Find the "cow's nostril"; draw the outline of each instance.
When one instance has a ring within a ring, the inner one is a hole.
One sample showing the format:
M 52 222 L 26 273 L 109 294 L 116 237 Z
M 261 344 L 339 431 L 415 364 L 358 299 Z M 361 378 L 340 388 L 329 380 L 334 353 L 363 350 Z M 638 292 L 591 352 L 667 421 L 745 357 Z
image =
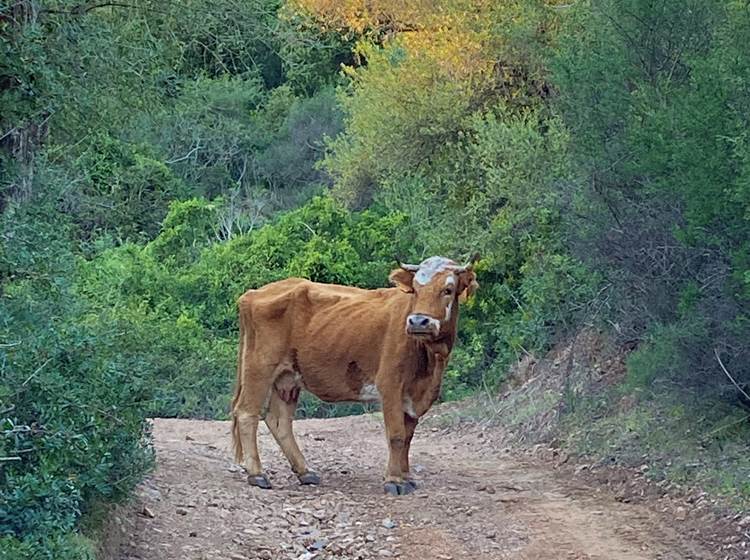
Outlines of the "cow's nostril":
M 424 315 L 417 314 L 415 315 L 410 315 L 408 318 L 408 326 L 415 328 L 425 328 L 430 325 L 431 319 Z

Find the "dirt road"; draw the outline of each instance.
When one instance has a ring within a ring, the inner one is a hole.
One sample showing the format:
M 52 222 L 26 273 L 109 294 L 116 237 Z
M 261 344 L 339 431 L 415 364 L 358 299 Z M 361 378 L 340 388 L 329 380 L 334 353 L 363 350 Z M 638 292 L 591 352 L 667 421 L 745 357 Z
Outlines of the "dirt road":
M 119 551 L 120 560 L 193 559 L 367 559 L 400 558 L 406 560 L 488 559 L 563 560 L 720 560 L 728 556 L 685 529 L 688 522 L 657 511 L 653 504 L 636 505 L 619 502 L 611 493 L 497 446 L 477 430 L 458 433 L 420 426 L 412 448 L 412 465 L 422 485 L 415 494 L 404 497 L 383 496 L 381 479 L 386 451 L 381 421 L 376 415 L 336 419 L 297 421 L 294 429 L 310 464 L 323 477 L 320 487 L 300 487 L 267 431 L 261 432 L 261 454 L 275 489 L 266 491 L 246 485 L 244 472 L 230 461 L 228 423 L 175 420 L 155 420 L 154 433 L 158 464 L 156 472 L 141 486 L 138 502 L 129 514 L 134 522 Z

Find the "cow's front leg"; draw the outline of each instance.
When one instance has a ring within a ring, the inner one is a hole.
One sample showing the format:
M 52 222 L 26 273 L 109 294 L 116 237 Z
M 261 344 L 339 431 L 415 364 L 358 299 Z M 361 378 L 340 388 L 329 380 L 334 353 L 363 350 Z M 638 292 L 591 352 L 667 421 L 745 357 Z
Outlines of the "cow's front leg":
M 403 412 L 401 393 L 397 391 L 397 395 L 393 395 L 389 398 L 384 395 L 383 404 L 383 412 L 386 434 L 389 450 L 389 457 L 385 477 L 384 489 L 387 494 L 398 495 L 408 494 L 414 491 L 415 487 L 407 482 L 404 478 L 402 467 L 403 456 L 406 449 L 407 432 L 404 420 L 405 416 Z
M 401 465 L 402 475 L 406 483 L 416 489 L 417 485 L 416 481 L 411 477 L 409 460 L 410 446 L 418 421 L 407 413 L 404 413 L 404 421 L 406 437 L 405 438 L 404 446 L 401 457 Z

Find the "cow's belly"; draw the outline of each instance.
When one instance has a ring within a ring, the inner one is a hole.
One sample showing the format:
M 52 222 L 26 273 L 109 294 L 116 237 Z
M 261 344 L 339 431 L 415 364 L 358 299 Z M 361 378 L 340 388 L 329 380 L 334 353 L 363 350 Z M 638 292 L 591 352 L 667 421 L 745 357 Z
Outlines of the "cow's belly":
M 336 320 L 335 316 L 322 315 L 313 319 L 305 330 L 305 334 L 297 342 L 297 367 L 305 388 L 322 400 L 331 402 L 348 401 L 373 401 L 380 400 L 380 396 L 375 387 L 375 380 L 382 350 L 382 337 L 377 334 L 378 330 L 371 325 L 366 329 L 352 328 L 348 321 Z
M 369 359 L 334 351 L 325 352 L 321 349 L 307 352 L 302 351 L 298 353 L 297 368 L 303 387 L 324 401 L 333 402 L 351 401 L 358 402 L 378 401 L 380 396 L 375 386 L 375 371 Z

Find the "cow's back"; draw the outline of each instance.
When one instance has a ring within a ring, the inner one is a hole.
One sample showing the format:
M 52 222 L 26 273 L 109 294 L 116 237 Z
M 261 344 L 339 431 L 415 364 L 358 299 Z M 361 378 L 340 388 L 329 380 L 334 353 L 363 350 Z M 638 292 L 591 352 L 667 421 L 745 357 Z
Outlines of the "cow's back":
M 289 278 L 270 283 L 260 288 L 248 290 L 240 297 L 239 302 L 240 313 L 252 316 L 255 321 L 278 318 L 284 316 L 292 320 L 309 316 L 339 302 L 344 298 L 365 297 L 370 291 L 351 287 L 317 283 L 301 278 Z

